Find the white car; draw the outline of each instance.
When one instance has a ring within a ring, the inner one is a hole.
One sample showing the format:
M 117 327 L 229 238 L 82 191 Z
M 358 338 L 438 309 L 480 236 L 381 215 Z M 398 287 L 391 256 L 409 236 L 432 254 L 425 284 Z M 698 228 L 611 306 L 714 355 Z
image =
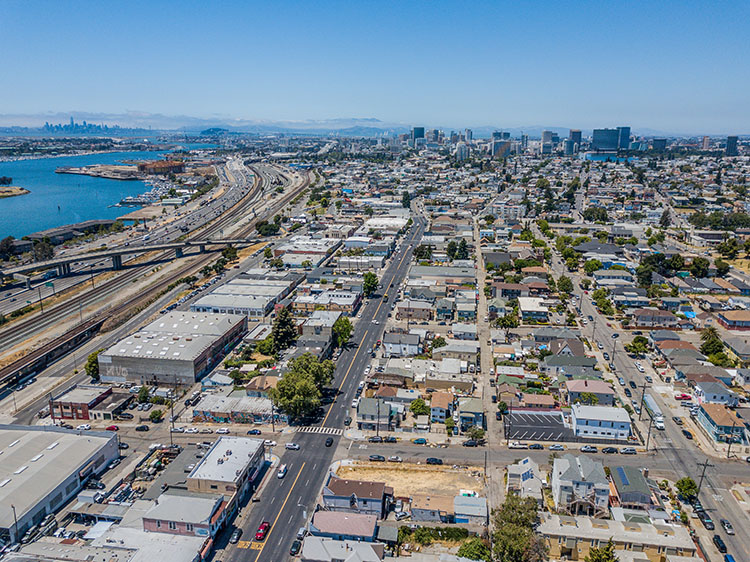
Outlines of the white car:
M 264 445 L 273 447 L 274 446 L 278 445 L 277 444 L 275 441 L 266 439 L 264 442 Z
M 170 431 L 174 433 L 182 433 L 186 430 L 182 427 L 172 427 Z
M 388 462 L 394 462 L 399 463 L 403 462 L 402 458 L 399 456 L 391 456 L 387 458 Z
M 285 476 L 287 472 L 287 466 L 286 464 L 282 464 L 279 469 L 277 474 L 277 478 L 282 480 Z
M 79 430 L 90 430 L 91 428 L 90 424 L 80 424 L 82 425 L 78 425 L 76 429 Z
M 215 432 L 218 434 L 229 434 L 230 432 L 230 430 L 229 429 L 225 427 L 221 427 Z
M 299 444 L 293 443 L 287 443 L 284 447 L 288 450 L 300 450 L 300 448 Z
M 351 408 L 357 408 L 359 403 L 359 399 L 358 398 L 354 398 L 356 399 L 353 399 L 351 404 Z
M 528 444 L 519 442 L 517 441 L 512 441 L 508 446 L 509 449 L 528 449 Z
M 197 428 L 191 427 L 184 430 L 184 433 L 189 434 L 196 434 L 200 431 Z

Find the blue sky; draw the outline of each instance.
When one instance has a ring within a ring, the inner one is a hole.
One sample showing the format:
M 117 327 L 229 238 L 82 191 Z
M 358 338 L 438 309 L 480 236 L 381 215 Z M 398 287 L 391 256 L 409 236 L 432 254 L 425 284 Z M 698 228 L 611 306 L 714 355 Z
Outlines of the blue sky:
M 458 2 L 330 2 L 134 1 L 66 1 L 4 0 L 0 2 L 1 72 L 6 87 L 0 88 L 0 112 L 7 114 L 78 111 L 119 113 L 133 111 L 205 117 L 216 116 L 250 119 L 291 120 L 372 117 L 391 122 L 453 127 L 489 125 L 511 127 L 535 125 L 585 128 L 620 125 L 688 133 L 750 133 L 750 41 L 747 36 L 749 2 L 562 2 L 558 1 Z

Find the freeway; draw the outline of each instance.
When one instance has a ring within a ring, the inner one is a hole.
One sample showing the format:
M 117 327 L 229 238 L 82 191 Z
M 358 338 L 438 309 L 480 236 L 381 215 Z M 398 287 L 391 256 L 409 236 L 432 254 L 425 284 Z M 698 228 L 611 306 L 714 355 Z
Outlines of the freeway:
M 344 351 L 337 362 L 333 383 L 339 394 L 327 409 L 319 426 L 309 430 L 321 433 L 298 432 L 293 440 L 301 446 L 300 451 L 286 450 L 277 453 L 288 468 L 287 476 L 280 480 L 273 475 L 268 476 L 271 480 L 251 510 L 243 509 L 243 515 L 234 523 L 243 530 L 243 541 L 251 541 L 259 525 L 265 520 L 272 524 L 271 529 L 264 542 L 243 542 L 240 546 L 250 546 L 251 550 L 225 544 L 229 531 L 225 531 L 224 538 L 219 540 L 219 547 L 226 545 L 225 550 L 216 553 L 213 558 L 225 561 L 273 562 L 285 559 L 298 529 L 306 523 L 307 516 L 314 510 L 319 493 L 339 442 L 344 419 L 350 412 L 350 404 L 357 386 L 370 359 L 370 351 L 381 335 L 393 302 L 387 304 L 380 295 L 364 303 L 361 317 L 358 321 L 351 340 L 355 344 Z M 391 283 L 396 288 L 407 274 L 414 246 L 421 239 L 426 222 L 423 218 L 416 216 L 411 230 L 407 233 L 400 250 L 394 255 L 381 280 L 384 294 Z M 334 442 L 331 447 L 325 447 L 325 439 L 330 436 Z
M 709 460 L 716 468 L 706 472 L 703 482 L 703 492 L 700 497 L 703 504 L 715 521 L 721 518 L 728 519 L 735 528 L 735 535 L 722 535 L 731 552 L 739 560 L 750 560 L 750 529 L 746 523 L 745 515 L 730 507 L 737 505 L 729 488 L 735 480 L 747 479 L 748 473 L 747 464 L 740 460 L 709 458 L 681 433 L 681 428 L 671 421 L 671 409 L 664 401 L 658 392 L 652 392 L 665 417 L 665 431 L 652 431 L 651 442 L 656 448 L 655 460 L 647 466 L 658 466 L 671 469 L 672 479 L 688 476 L 698 483 L 701 479 L 702 468 L 697 463 Z M 579 297 L 582 316 L 592 316 L 597 321 L 584 326 L 582 331 L 592 342 L 600 341 L 607 349 L 612 341 L 612 361 L 616 368 L 616 374 L 634 382 L 640 387 L 647 383 L 644 376 L 648 375 L 658 382 L 658 376 L 651 369 L 648 361 L 644 361 L 645 372 L 640 374 L 633 362 L 624 351 L 617 351 L 617 347 L 624 345 L 632 336 L 626 332 L 621 332 L 621 337 L 612 339 L 616 324 L 601 315 L 589 296 L 582 292 Z M 565 271 L 562 260 L 555 254 L 551 266 L 558 277 Z M 574 286 L 578 286 L 582 275 L 565 273 L 573 278 Z M 640 388 L 633 398 L 640 395 Z

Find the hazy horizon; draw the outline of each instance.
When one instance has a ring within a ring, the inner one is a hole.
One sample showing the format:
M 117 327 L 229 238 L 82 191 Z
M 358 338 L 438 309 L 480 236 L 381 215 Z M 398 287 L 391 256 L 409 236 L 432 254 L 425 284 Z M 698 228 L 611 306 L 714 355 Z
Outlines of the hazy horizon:
M 408 4 L 389 2 L 255 3 L 151 2 L 135 1 L 119 4 L 80 3 L 77 10 L 57 1 L 8 1 L 0 3 L 0 18 L 4 23 L 4 69 L 12 84 L 3 91 L 2 117 L 95 114 L 123 115 L 152 114 L 168 118 L 231 121 L 299 122 L 374 118 L 390 124 L 454 128 L 491 126 L 514 128 L 531 126 L 587 129 L 628 125 L 632 128 L 669 133 L 723 135 L 750 132 L 750 114 L 745 103 L 750 77 L 746 62 L 750 49 L 743 27 L 750 15 L 749 4 L 714 5 L 697 2 L 663 2 L 656 5 L 538 2 L 533 4 L 496 2 Z

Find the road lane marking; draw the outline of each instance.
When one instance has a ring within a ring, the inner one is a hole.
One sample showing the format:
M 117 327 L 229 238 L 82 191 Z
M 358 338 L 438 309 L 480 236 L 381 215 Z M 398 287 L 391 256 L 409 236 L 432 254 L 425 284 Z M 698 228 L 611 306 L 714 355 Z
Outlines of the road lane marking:
M 363 347 L 363 343 L 368 333 L 368 330 L 366 330 L 362 337 L 361 341 L 359 343 L 357 351 L 350 364 L 338 388 L 338 392 L 340 392 L 342 387 L 348 376 L 348 375 L 355 363 L 357 358 Z M 329 416 L 336 401 L 334 400 L 329 407 L 328 411 L 321 424 L 321 427 L 324 426 Z
M 306 463 L 304 461 L 289 490 L 279 511 L 269 531 L 265 541 L 261 545 L 259 549 L 258 555 L 256 557 L 256 562 L 260 557 L 266 544 L 269 542 L 270 536 L 274 531 L 277 523 L 285 506 L 286 505 L 293 490 L 297 482 Z M 252 544 L 258 544 L 257 542 Z M 254 549 L 257 547 L 253 547 Z

